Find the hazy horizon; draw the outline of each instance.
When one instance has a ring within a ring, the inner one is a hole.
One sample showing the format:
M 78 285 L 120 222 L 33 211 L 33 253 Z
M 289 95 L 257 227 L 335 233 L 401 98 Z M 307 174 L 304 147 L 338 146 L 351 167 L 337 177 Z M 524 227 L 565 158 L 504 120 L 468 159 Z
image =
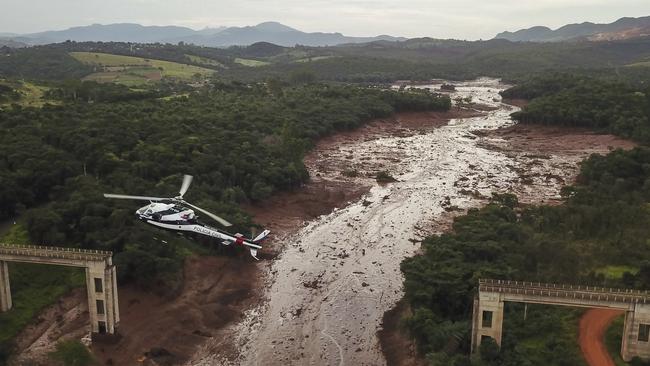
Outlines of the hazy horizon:
M 382 34 L 407 37 L 423 37 L 466 39 L 490 39 L 500 32 L 508 30 L 513 31 L 534 26 L 547 26 L 554 29 L 570 23 L 610 23 L 622 17 L 638 17 L 650 15 L 650 2 L 646 0 L 622 0 L 615 3 L 603 0 L 541 0 L 526 4 L 513 0 L 501 0 L 488 3 L 477 0 L 461 0 L 451 3 L 434 0 L 405 0 L 401 1 L 379 0 L 354 0 L 350 1 L 334 0 L 283 0 L 272 2 L 257 0 L 246 0 L 227 4 L 227 9 L 218 3 L 201 0 L 115 0 L 110 7 L 98 0 L 62 0 L 55 2 L 43 0 L 25 0 L 19 3 L 13 2 L 4 6 L 8 10 L 0 14 L 1 32 L 23 34 L 96 24 L 132 23 L 163 26 L 176 25 L 198 30 L 207 27 L 249 26 L 268 21 L 275 21 L 306 32 L 339 32 L 349 36 L 374 36 Z

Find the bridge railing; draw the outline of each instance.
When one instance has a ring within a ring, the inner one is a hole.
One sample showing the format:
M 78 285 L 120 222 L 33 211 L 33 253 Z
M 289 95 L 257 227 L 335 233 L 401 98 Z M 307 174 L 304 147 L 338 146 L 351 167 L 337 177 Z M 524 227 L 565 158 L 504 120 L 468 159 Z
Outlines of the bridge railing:
M 650 303 L 650 293 L 647 291 L 642 291 L 630 289 L 620 289 L 591 286 L 583 286 L 520 281 L 481 279 L 479 281 L 479 291 L 493 292 L 518 295 L 555 297 L 559 298 L 596 301 L 604 301 L 630 303 Z
M 54 258 L 78 260 L 85 260 L 100 261 L 112 257 L 112 252 L 107 251 L 60 247 L 41 246 L 33 245 L 16 245 L 0 243 L 0 255 L 25 255 L 48 258 Z

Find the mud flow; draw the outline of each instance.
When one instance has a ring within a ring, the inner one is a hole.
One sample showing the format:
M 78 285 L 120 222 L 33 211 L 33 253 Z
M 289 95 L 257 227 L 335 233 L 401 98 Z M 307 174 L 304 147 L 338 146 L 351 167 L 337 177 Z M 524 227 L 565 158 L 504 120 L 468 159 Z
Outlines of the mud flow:
M 402 280 L 399 265 L 404 258 L 416 254 L 423 237 L 443 229 L 451 216 L 484 203 L 492 192 L 514 192 L 530 202 L 542 202 L 559 199 L 559 189 L 576 175 L 577 167 L 575 163 L 594 150 L 574 148 L 562 154 L 550 154 L 526 131 L 514 132 L 520 143 L 510 135 L 494 131 L 514 124 L 508 116 L 519 108 L 502 103 L 499 91 L 507 87 L 492 79 L 481 79 L 459 84 L 452 98 L 469 96 L 485 111 L 481 116 L 451 120 L 447 125 L 424 132 L 360 139 L 342 146 L 329 154 L 337 154 L 352 167 L 362 167 L 373 161 L 391 173 L 397 181 L 387 185 L 374 184 L 368 193 L 359 200 L 309 222 L 298 231 L 284 239 L 285 247 L 266 273 L 267 287 L 264 304 L 248 312 L 246 320 L 234 327 L 233 332 L 241 356 L 233 364 L 256 365 L 380 365 L 386 364 L 376 337 L 384 313 L 393 307 L 402 296 Z M 216 355 L 198 353 L 191 364 L 204 365 L 229 362 Z M 536 139 L 548 142 L 558 136 L 543 134 Z M 538 153 L 531 153 L 534 147 L 540 147 Z M 319 170 L 312 166 L 312 174 Z M 440 85 L 421 86 L 435 88 Z
M 574 180 L 578 170 L 577 163 L 591 153 L 602 153 L 616 147 L 630 148 L 633 144 L 608 135 L 596 135 L 588 131 L 513 125 L 509 115 L 519 108 L 502 102 L 498 92 L 508 87 L 492 79 L 480 79 L 459 84 L 451 97 L 472 97 L 472 103 L 448 112 L 404 113 L 391 118 L 374 121 L 356 130 L 323 139 L 305 159 L 313 181 L 295 192 L 279 193 L 260 206 L 246 208 L 277 236 L 265 248 L 273 253 L 272 259 L 258 262 L 227 257 L 192 258 L 186 262 L 182 291 L 176 298 L 162 298 L 126 287 L 120 287 L 121 341 L 112 345 L 92 345 L 99 362 L 116 364 L 263 365 L 386 365 L 377 333 L 382 327 L 382 317 L 403 297 L 400 261 L 417 253 L 423 237 L 448 230 L 452 217 L 485 203 L 492 192 L 513 192 L 525 203 L 558 203 L 560 188 Z M 18 353 L 13 364 L 48 364 L 47 354 L 59 340 L 88 332 L 84 297 L 70 295 L 64 304 L 48 308 L 35 326 L 27 328 L 18 338 Z M 393 349 L 413 349 L 395 327 L 398 321 L 391 321 L 382 332 L 382 339 L 395 345 Z M 382 185 L 374 179 L 383 170 L 396 180 Z M 439 88 L 440 84 L 417 87 Z M 405 347 L 397 345 L 402 338 Z

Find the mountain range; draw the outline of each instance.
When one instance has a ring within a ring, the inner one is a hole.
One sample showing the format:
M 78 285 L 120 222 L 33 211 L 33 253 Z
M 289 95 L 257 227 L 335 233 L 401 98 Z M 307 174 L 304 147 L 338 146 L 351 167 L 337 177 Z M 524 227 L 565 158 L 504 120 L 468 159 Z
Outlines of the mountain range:
M 584 40 L 599 41 L 624 39 L 650 35 L 650 16 L 636 18 L 624 17 L 612 23 L 606 24 L 600 24 L 588 22 L 577 24 L 569 24 L 555 30 L 542 26 L 537 26 L 512 32 L 503 32 L 496 35 L 495 39 L 506 39 L 511 41 L 536 42 L 549 42 L 572 41 Z
M 64 42 L 68 40 L 75 41 L 114 41 L 144 43 L 173 43 L 184 42 L 203 46 L 222 47 L 237 45 L 248 45 L 259 42 L 268 42 L 283 46 L 293 46 L 297 44 L 309 46 L 329 46 L 348 43 L 358 43 L 385 40 L 397 41 L 406 39 L 384 35 L 373 37 L 351 37 L 338 33 L 307 33 L 276 22 L 265 22 L 254 26 L 207 28 L 199 31 L 188 28 L 176 26 L 144 26 L 137 24 L 126 23 L 102 25 L 98 24 L 76 27 L 58 31 L 48 31 L 21 35 L 0 33 L 0 42 L 8 43 L 10 41 L 20 44 L 35 45 Z

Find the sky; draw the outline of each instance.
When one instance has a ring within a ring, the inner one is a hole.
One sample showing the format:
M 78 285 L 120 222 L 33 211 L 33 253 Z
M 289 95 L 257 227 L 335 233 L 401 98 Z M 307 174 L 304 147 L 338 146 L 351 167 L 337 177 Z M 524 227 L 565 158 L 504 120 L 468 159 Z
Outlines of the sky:
M 490 39 L 503 30 L 516 30 L 537 25 L 544 25 L 555 29 L 565 24 L 587 22 L 608 23 L 625 16 L 636 17 L 650 15 L 650 0 L 417 0 L 172 0 L 0 0 L 0 33 L 29 33 L 50 30 L 58 30 L 80 25 L 120 23 L 137 23 L 145 25 L 176 25 L 199 29 L 207 27 L 253 25 L 266 21 L 277 21 L 306 32 L 339 32 L 352 36 L 371 36 L 383 34 L 408 37 L 430 36 L 436 38 L 475 39 Z

